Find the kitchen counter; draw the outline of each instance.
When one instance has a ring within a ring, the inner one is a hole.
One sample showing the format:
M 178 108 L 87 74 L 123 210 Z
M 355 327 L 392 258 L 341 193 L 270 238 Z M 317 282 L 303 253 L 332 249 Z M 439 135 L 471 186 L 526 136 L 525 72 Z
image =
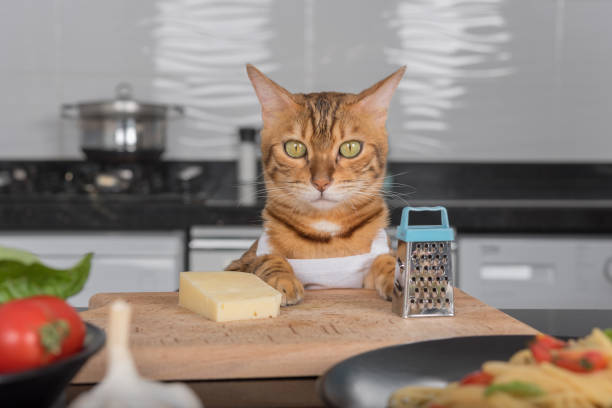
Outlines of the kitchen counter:
M 177 292 L 102 294 L 92 297 L 89 310 L 81 313 L 83 319 L 104 328 L 108 325 L 106 305 L 118 298 L 128 301 L 134 308 L 130 342 L 138 370 L 149 379 L 186 381 L 201 397 L 206 407 L 321 407 L 315 392 L 315 379 L 338 361 L 360 353 L 389 345 L 447 337 L 496 334 L 535 334 L 534 329 L 460 291 L 455 289 L 456 316 L 409 319 L 403 319 L 391 313 L 391 304 L 383 300 L 372 290 L 358 289 L 306 291 L 304 302 L 296 306 L 283 308 L 278 318 L 219 323 L 211 322 L 177 305 Z M 75 378 L 69 392 L 69 400 L 101 379 L 104 372 L 104 351 L 90 360 Z
M 188 229 L 197 225 L 261 225 L 261 212 L 263 205 L 241 206 L 232 200 L 207 200 L 187 199 L 181 200 L 135 196 L 127 197 L 116 196 L 62 200 L 57 198 L 39 199 L 31 201 L 17 199 L 0 201 L 0 229 L 5 230 L 165 230 Z M 391 225 L 399 225 L 401 210 L 405 205 L 419 206 L 442 205 L 447 208 L 453 226 L 460 232 L 495 233 L 591 233 L 612 234 L 612 201 L 573 200 L 565 202 L 541 200 L 492 201 L 488 200 L 412 200 L 405 202 L 388 200 L 391 211 Z
M 283 309 L 284 321 L 273 319 L 277 329 L 263 331 L 250 328 L 248 337 L 244 339 L 237 322 L 222 325 L 204 321 L 209 326 L 232 332 L 232 337 L 229 341 L 233 343 L 230 354 L 224 354 L 219 347 L 220 338 L 211 334 L 211 330 L 205 330 L 206 347 L 217 347 L 215 353 L 200 351 L 191 354 L 194 361 L 204 358 L 211 361 L 201 367 L 202 372 L 214 373 L 210 379 L 182 378 L 200 396 L 207 408 L 252 407 L 323 407 L 316 394 L 316 377 L 328 366 L 358 352 L 388 344 L 450 335 L 449 329 L 456 335 L 507 333 L 533 333 L 533 329 L 560 336 L 584 336 L 594 327 L 612 327 L 612 313 L 604 310 L 553 310 L 513 309 L 502 310 L 516 320 L 460 292 L 457 299 L 457 317 L 401 320 L 389 312 L 389 303 L 381 300 L 371 291 L 359 290 L 359 297 L 353 291 L 335 290 L 331 291 L 308 291 L 306 301 L 300 306 Z M 176 313 L 176 294 L 169 293 L 154 297 L 150 294 L 104 294 L 92 298 L 91 310 L 81 313 L 85 319 L 102 326 L 106 324 L 104 306 L 117 297 L 128 299 L 136 309 L 132 341 L 141 372 L 152 378 L 170 379 L 174 378 L 173 364 L 160 370 L 155 369 L 154 364 L 162 365 L 169 352 L 151 354 L 151 360 L 145 356 L 156 343 L 168 349 L 181 346 L 174 341 L 163 341 L 181 324 L 170 329 L 160 314 L 154 315 L 143 313 L 151 304 L 156 311 L 173 309 L 173 320 L 181 320 L 191 312 Z M 286 331 L 279 333 L 291 344 L 302 332 L 307 342 L 318 336 L 313 331 L 315 321 L 321 327 L 319 338 L 327 342 L 316 342 L 311 353 L 292 350 L 290 359 L 273 348 L 283 344 L 283 339 L 276 343 L 270 343 L 261 350 L 264 359 L 270 358 L 271 363 L 262 365 L 242 355 L 266 335 L 277 336 L 280 328 L 287 324 Z M 102 372 L 99 361 L 94 361 L 76 378 L 77 382 L 69 387 L 67 397 L 69 401 L 92 386 L 89 382 L 98 380 Z M 377 336 L 386 333 L 379 331 L 390 321 L 396 322 L 380 344 L 375 344 Z M 349 302 L 357 312 L 358 321 L 347 320 Z M 320 351 L 326 349 L 329 360 L 321 366 Z M 307 359 L 308 365 L 294 366 L 300 358 Z M 307 318 L 310 313 L 323 313 L 323 318 Z M 274 378 L 262 378 L 270 375 L 269 369 L 278 370 Z M 185 368 L 179 376 L 188 377 L 191 369 Z M 157 326 L 164 327 L 164 334 L 155 334 Z M 458 328 L 470 321 L 470 316 L 475 319 L 469 327 Z M 232 364 L 224 368 L 220 362 L 225 359 Z M 362 340 L 352 346 L 350 338 Z M 289 318 L 294 311 L 297 318 L 292 322 Z M 247 325 L 256 326 L 259 321 L 249 321 Z M 365 334 L 358 334 L 367 327 Z M 191 316 L 198 321 L 202 318 Z
M 389 163 L 389 183 L 394 183 L 388 202 L 391 209 L 391 225 L 398 225 L 402 208 L 406 205 L 443 205 L 447 207 L 452 223 L 459 232 L 499 233 L 612 233 L 612 164 L 507 164 L 465 163 Z M 38 192 L 36 187 L 12 190 L 0 188 L 0 230 L 157 230 L 188 229 L 195 225 L 260 225 L 263 202 L 250 206 L 240 206 L 236 200 L 235 165 L 228 162 L 162 162 L 155 167 L 163 176 L 160 182 L 173 183 L 167 189 L 157 193 L 138 189 L 128 192 L 105 193 L 88 189 L 86 193 L 71 192 L 50 188 L 43 193 Z M 169 175 L 176 168 L 177 173 L 194 166 L 203 168 L 203 172 L 198 182 L 187 188 L 180 182 L 178 186 Z M 61 165 L 72 168 L 88 164 L 83 162 L 68 162 L 55 165 L 54 169 Z M 0 163 L 0 174 L 5 167 L 12 163 Z M 37 169 L 36 161 L 28 165 Z
M 503 312 L 540 331 L 556 336 L 579 337 L 583 337 L 590 333 L 594 327 L 605 328 L 612 328 L 612 311 L 600 309 L 502 309 Z

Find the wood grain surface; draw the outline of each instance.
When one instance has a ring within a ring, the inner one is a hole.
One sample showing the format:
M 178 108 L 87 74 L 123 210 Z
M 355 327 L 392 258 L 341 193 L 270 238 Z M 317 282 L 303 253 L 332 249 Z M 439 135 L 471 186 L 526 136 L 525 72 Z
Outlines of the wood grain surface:
M 363 352 L 389 345 L 433 339 L 461 336 L 507 334 L 534 334 L 536 330 L 460 291 L 455 289 L 455 316 L 403 319 L 391 313 L 391 304 L 379 298 L 374 291 L 362 289 L 336 289 L 330 290 L 307 291 L 303 302 L 296 306 L 282 308 L 280 316 L 275 318 L 215 323 L 178 306 L 178 292 L 97 294 L 90 299 L 90 310 L 80 313 L 83 319 L 105 329 L 108 323 L 107 305 L 116 299 L 123 299 L 133 306 L 130 343 L 137 366 L 143 376 L 158 380 L 199 380 L 304 377 L 318 376 L 337 362 Z M 97 383 L 103 376 L 105 369 L 105 351 L 92 358 L 74 379 L 73 383 Z

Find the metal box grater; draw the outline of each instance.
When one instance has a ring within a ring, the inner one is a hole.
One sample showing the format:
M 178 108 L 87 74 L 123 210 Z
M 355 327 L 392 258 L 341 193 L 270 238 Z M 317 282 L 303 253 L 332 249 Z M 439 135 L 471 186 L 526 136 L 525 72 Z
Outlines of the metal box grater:
M 449 226 L 447 211 L 444 207 L 405 207 L 402 212 L 401 222 L 397 232 L 398 244 L 394 287 L 392 297 L 392 311 L 404 318 L 424 316 L 454 316 L 453 279 L 451 253 L 451 245 L 454 240 L 454 231 Z M 416 212 L 422 213 L 427 211 L 440 213 L 440 225 L 411 225 L 410 215 Z

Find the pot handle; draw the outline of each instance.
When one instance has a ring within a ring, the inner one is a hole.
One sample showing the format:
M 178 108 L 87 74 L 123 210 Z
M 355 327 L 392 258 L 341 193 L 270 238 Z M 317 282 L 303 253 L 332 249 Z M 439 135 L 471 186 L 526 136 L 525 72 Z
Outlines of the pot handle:
M 61 116 L 62 118 L 71 119 L 75 119 L 79 117 L 79 106 L 76 104 L 63 104 L 61 107 Z

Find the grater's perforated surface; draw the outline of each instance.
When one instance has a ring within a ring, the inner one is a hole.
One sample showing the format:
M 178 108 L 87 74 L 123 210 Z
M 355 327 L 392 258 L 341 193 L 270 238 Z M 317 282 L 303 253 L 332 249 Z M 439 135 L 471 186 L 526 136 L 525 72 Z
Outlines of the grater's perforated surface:
M 446 316 L 454 314 L 452 279 L 451 241 L 439 242 L 408 242 L 398 241 L 398 253 L 393 301 L 393 310 L 404 317 L 423 316 Z

